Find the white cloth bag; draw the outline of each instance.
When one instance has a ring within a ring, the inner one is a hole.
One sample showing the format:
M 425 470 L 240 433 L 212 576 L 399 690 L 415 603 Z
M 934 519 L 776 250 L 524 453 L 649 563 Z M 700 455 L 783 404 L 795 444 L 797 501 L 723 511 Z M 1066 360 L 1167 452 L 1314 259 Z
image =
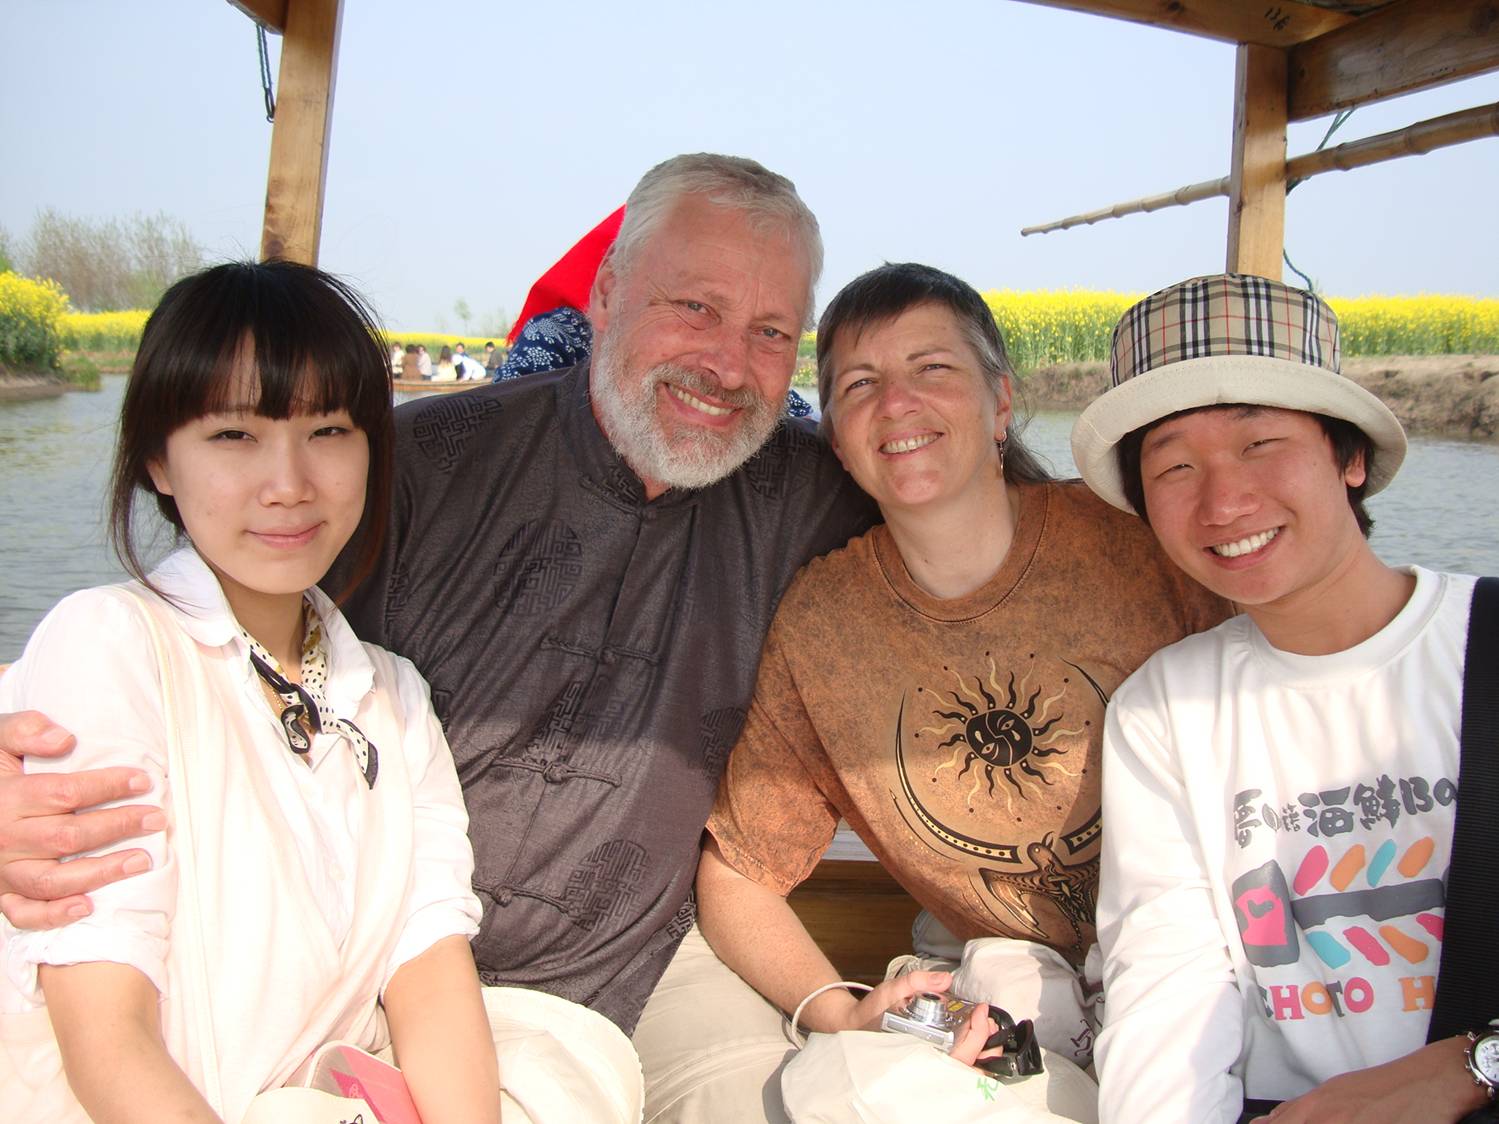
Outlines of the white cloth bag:
M 311 1088 L 286 1087 L 264 1092 L 256 1096 L 240 1124 L 360 1124 L 370 1124 L 379 1119 L 364 1099 L 338 1096 Z
M 503 1118 L 510 1124 L 638 1124 L 642 1117 L 644 1097 L 642 1068 L 631 1044 L 615 1024 L 593 1011 L 550 994 L 520 988 L 486 987 L 482 992 L 499 1065 Z M 255 1098 L 241 1124 L 354 1124 L 362 1112 L 362 1124 L 375 1124 L 379 1119 L 364 1100 L 301 1087 L 287 1087 L 263 1092 Z M 395 1061 L 388 1047 L 375 1056 L 386 1062 Z
M 483 996 L 496 1048 L 506 1121 L 516 1118 L 512 1108 L 518 1108 L 532 1124 L 637 1124 L 643 1116 L 644 1084 L 640 1061 L 630 1041 L 616 1025 L 592 1010 L 547 993 L 512 987 L 485 987 Z
M 1000 1006 L 1018 1020 L 1032 1018 L 1040 1046 L 1068 1057 L 1086 1070 L 1092 1063 L 1092 1048 L 1100 1026 L 1102 956 L 1096 943 L 1089 948 L 1081 973 L 1053 949 L 1038 942 L 999 937 L 979 938 L 965 942 L 958 940 L 932 915 L 924 909 L 912 924 L 915 955 L 892 960 L 886 979 L 920 969 L 954 972 L 953 993 L 966 999 Z
M 1057 951 L 1036 942 L 994 937 L 969 941 L 954 975 L 952 991 L 967 1000 L 1000 1006 L 1018 1020 L 1032 1018 L 1039 1045 L 1087 1068 L 1092 1062 L 1092 1050 L 1099 1026 L 1095 1008 L 1101 985 L 1089 982 L 1098 980 L 1102 962 L 1096 944 L 1090 951 L 1083 973 L 1079 974 Z
M 892 961 L 886 979 L 915 970 L 945 970 L 954 972 L 953 995 L 1000 1006 L 1016 1020 L 1033 1019 L 1046 1072 L 1031 1077 L 1001 1080 L 983 1073 L 910 1036 L 888 1032 L 848 1032 L 811 1035 L 804 1049 L 787 1064 L 780 1081 L 787 1114 L 798 1124 L 841 1124 L 932 1119 L 946 1122 L 983 1121 L 1028 1124 L 1062 1121 L 1097 1124 L 1097 1084 L 1077 1063 L 1089 1064 L 1095 1024 L 1089 988 L 1059 953 L 1038 943 L 997 937 L 977 939 L 963 944 L 960 963 L 940 957 L 904 956 Z M 931 952 L 930 932 L 917 931 L 917 947 Z M 945 934 L 929 916 L 929 929 Z M 951 952 L 957 952 L 957 941 L 948 941 Z
M 782 1073 L 781 1088 L 787 1114 L 797 1124 L 907 1124 L 918 1119 L 950 1123 L 1058 1124 L 1077 1121 L 1093 1124 L 1097 1121 L 1097 1087 L 1087 1075 L 1063 1057 L 1043 1051 L 1046 1074 L 1004 1081 L 987 1075 L 910 1036 L 887 1032 L 847 1031 L 834 1034 L 815 1033 Z

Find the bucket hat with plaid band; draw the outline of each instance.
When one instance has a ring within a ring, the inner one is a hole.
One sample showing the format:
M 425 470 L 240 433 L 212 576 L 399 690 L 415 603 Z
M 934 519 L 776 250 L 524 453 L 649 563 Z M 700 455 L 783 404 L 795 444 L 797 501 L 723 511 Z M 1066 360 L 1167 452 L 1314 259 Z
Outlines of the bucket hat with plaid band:
M 1257 276 L 1225 274 L 1195 278 L 1154 293 L 1129 309 L 1114 330 L 1111 351 L 1112 387 L 1083 410 L 1072 431 L 1072 448 L 1079 472 L 1094 492 L 1114 506 L 1133 512 L 1123 490 L 1115 447 L 1128 433 L 1180 411 L 1221 404 L 1260 405 L 1339 417 L 1359 427 L 1371 440 L 1376 451 L 1365 494 L 1372 495 L 1390 483 L 1406 454 L 1406 437 L 1398 419 L 1377 397 L 1340 374 L 1339 332 L 1335 314 L 1317 295 Z

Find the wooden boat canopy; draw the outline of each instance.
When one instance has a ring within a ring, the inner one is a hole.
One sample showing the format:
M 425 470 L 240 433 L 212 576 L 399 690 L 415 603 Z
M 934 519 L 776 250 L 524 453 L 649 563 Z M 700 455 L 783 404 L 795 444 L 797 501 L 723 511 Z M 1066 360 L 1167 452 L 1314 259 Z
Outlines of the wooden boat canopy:
M 1286 54 L 1286 113 L 1289 121 L 1304 120 L 1499 68 L 1499 5 L 1487 0 L 1160 0 L 1024 0 L 1050 7 L 1102 15 L 1247 46 L 1271 49 Z
M 1281 278 L 1287 180 L 1356 167 L 1499 133 L 1499 104 L 1477 107 L 1359 142 L 1287 161 L 1285 125 L 1499 69 L 1499 5 L 1492 0 L 1189 0 L 1025 0 L 1032 3 L 1119 18 L 1237 44 L 1231 168 L 1227 176 L 1026 229 L 1023 234 L 1042 233 L 1226 194 L 1230 198 L 1226 269 Z
M 1286 124 L 1499 69 L 1499 0 L 1021 0 L 1033 4 L 1120 19 L 1237 44 L 1231 169 L 1228 176 L 1026 230 L 1033 233 L 1225 194 L 1231 199 L 1225 268 L 1280 278 L 1287 178 Z M 261 253 L 315 264 L 318 253 L 342 0 L 229 0 L 266 29 L 283 36 L 277 110 L 271 149 Z M 1499 105 L 1480 107 L 1370 140 L 1340 147 L 1296 174 L 1318 174 L 1499 133 Z

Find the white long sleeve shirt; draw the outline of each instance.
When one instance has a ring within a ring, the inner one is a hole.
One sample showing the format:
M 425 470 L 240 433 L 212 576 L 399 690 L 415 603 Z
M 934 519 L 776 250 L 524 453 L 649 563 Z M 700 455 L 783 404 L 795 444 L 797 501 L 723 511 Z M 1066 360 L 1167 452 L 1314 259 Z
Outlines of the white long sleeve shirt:
M 1423 1046 L 1435 993 L 1458 772 L 1461 691 L 1468 614 L 1474 578 L 1417 570 L 1415 591 L 1401 612 L 1375 636 L 1347 651 L 1309 658 L 1275 650 L 1246 615 L 1165 648 L 1120 687 L 1108 708 L 1104 741 L 1103 854 L 1097 918 L 1104 963 L 1104 1026 L 1096 1051 L 1105 1124 L 1175 1121 L 1208 1124 L 1236 1121 L 1243 1096 L 1287 1100 L 1339 1074 L 1396 1059 Z

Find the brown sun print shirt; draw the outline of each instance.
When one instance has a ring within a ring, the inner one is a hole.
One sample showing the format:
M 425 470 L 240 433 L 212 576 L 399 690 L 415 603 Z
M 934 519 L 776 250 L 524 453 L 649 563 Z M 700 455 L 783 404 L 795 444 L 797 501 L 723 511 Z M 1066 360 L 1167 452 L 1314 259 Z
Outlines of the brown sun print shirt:
M 841 815 L 895 878 L 961 940 L 995 934 L 1044 942 L 1077 963 L 1093 940 L 1100 843 L 1100 749 L 1106 701 L 1120 683 L 1156 649 L 1222 621 L 1229 606 L 1184 576 L 1162 553 L 1146 525 L 1098 500 L 1080 483 L 1021 486 L 1017 536 L 1001 569 L 982 588 L 963 598 L 938 600 L 914 584 L 885 525 L 804 568 L 784 597 L 767 639 L 752 706 L 723 778 L 708 827 L 729 863 L 746 876 L 784 895 L 806 878 L 825 851 Z

